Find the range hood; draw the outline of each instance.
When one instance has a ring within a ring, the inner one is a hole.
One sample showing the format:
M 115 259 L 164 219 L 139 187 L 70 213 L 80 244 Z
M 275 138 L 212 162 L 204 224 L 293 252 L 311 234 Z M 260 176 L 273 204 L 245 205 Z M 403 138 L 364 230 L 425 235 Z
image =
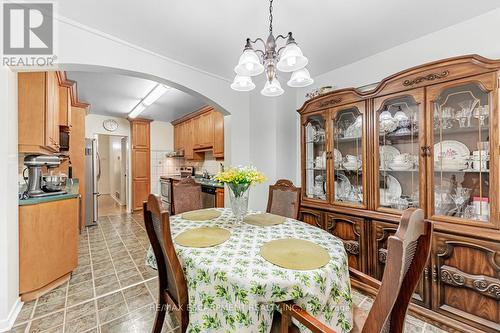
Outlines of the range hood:
M 184 157 L 184 150 L 178 150 L 176 151 L 172 151 L 165 154 L 167 155 L 164 155 L 168 158 L 183 157 Z

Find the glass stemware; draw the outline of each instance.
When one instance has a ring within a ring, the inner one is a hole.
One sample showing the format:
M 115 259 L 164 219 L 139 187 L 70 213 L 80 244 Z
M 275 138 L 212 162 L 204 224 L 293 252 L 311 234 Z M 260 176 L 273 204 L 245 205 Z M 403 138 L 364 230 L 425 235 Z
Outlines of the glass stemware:
M 460 187 L 456 187 L 455 193 L 451 194 L 451 198 L 456 206 L 457 212 L 458 215 L 462 210 L 462 209 L 469 199 L 470 197 L 471 189 L 467 188 Z
M 489 115 L 489 105 L 485 104 L 487 105 L 482 106 L 478 106 L 474 111 L 474 117 L 478 119 L 480 122 L 480 126 L 485 126 L 485 121 L 486 119 Z
M 472 114 L 473 108 L 476 102 L 475 100 L 471 99 L 470 100 L 466 100 L 459 103 L 458 104 L 461 108 L 463 117 L 467 118 L 467 127 L 470 127 L 471 125 L 470 121 Z

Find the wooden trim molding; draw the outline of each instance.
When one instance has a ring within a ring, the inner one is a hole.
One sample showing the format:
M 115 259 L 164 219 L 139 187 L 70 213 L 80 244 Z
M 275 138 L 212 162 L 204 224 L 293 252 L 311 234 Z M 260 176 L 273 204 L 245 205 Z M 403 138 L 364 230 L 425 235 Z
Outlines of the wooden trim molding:
M 70 88 L 71 104 L 73 106 L 87 109 L 87 114 L 88 112 L 91 104 L 81 101 L 78 96 L 77 82 L 72 80 L 68 79 L 65 71 L 59 71 L 58 70 L 57 75 L 59 81 L 59 85 L 65 87 Z
M 454 267 L 443 265 L 440 269 L 440 280 L 444 283 L 456 287 L 465 287 L 473 290 L 487 297 L 490 297 L 500 302 L 500 280 L 492 277 L 481 275 L 472 275 L 464 272 Z
M 182 117 L 175 120 L 170 123 L 175 126 L 176 125 L 203 114 L 211 111 L 215 108 L 209 105 L 205 105 L 197 110 Z

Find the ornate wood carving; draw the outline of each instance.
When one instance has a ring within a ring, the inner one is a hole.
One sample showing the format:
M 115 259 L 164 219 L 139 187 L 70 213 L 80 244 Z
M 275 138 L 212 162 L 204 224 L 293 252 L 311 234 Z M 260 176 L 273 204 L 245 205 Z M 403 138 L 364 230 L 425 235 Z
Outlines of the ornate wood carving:
M 343 240 L 344 246 L 347 252 L 353 255 L 359 255 L 360 251 L 360 246 L 358 241 L 352 240 Z
M 433 80 L 444 78 L 446 77 L 451 73 L 447 70 L 442 71 L 444 72 L 438 73 L 432 73 L 424 76 L 420 76 L 412 80 L 405 80 L 402 84 L 406 87 L 411 86 L 415 84 L 418 84 L 424 81 L 435 81 Z
M 318 104 L 318 107 L 321 108 L 334 105 L 339 103 L 343 100 L 341 99 L 343 98 L 340 97 L 336 98 L 324 101 L 320 101 Z
M 489 276 L 479 275 L 472 275 L 464 272 L 454 267 L 443 265 L 440 269 L 440 278 L 443 283 L 456 287 L 465 287 L 473 290 L 485 296 L 490 297 L 500 302 L 500 280 Z
M 385 264 L 387 260 L 387 249 L 379 249 L 378 252 L 378 259 L 380 263 Z

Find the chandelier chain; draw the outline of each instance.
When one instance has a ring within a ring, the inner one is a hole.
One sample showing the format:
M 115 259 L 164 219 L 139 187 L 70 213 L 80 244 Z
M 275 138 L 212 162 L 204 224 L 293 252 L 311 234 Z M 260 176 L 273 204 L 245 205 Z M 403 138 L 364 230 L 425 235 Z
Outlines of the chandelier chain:
M 272 33 L 273 29 L 272 25 L 273 21 L 273 12 L 272 14 L 273 8 L 273 0 L 270 0 L 269 13 L 269 17 L 270 23 L 269 28 L 269 32 Z

